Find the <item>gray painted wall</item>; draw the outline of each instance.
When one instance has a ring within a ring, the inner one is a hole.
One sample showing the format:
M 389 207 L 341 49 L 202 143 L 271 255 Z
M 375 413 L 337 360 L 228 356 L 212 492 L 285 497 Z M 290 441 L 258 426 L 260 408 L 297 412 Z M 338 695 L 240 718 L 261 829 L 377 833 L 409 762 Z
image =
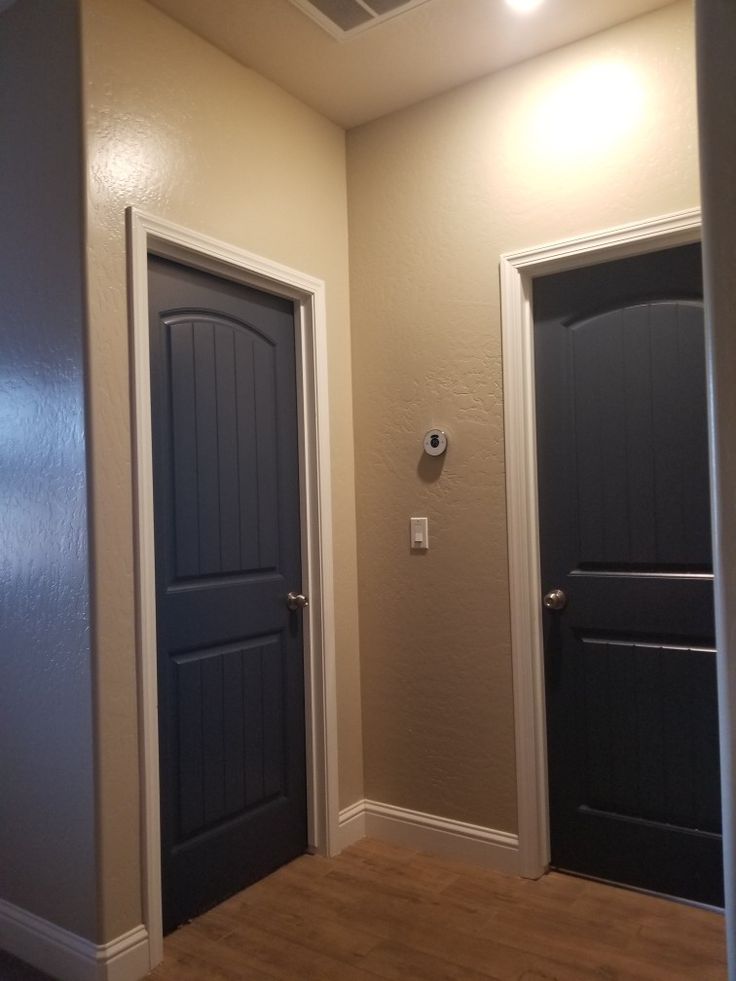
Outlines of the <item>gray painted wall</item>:
M 0 847 L 0 895 L 2 899 L 92 940 L 96 936 L 95 835 L 92 684 L 89 632 L 88 543 L 83 366 L 84 319 L 82 209 L 83 202 L 78 9 L 74 0 L 21 0 L 0 13 L 0 431 Z
M 717 636 L 719 656 L 719 701 L 723 795 L 727 930 L 729 953 L 729 979 L 736 981 L 736 731 L 736 494 L 736 275 L 736 35 L 736 0 L 698 0 L 697 13 L 701 168 L 704 226 L 704 265 L 709 348 L 709 371 L 711 386 L 711 448 Z

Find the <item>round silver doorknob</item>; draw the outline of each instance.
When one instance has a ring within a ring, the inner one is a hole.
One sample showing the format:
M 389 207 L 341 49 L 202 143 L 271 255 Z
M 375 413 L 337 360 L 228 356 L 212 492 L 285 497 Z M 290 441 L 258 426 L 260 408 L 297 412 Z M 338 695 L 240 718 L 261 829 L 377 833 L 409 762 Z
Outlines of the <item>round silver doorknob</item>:
M 290 611 L 299 611 L 309 606 L 309 600 L 305 595 L 293 592 L 289 592 L 286 599 L 287 605 Z
M 543 596 L 543 603 L 546 609 L 553 611 L 562 611 L 566 606 L 568 601 L 565 593 L 560 589 L 554 589 Z

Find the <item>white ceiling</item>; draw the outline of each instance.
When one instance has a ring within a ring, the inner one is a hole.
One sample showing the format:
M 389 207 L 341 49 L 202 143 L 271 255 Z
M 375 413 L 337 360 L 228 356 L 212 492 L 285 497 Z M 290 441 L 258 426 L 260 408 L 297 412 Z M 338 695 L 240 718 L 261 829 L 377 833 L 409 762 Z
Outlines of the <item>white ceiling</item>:
M 639 15 L 668 5 L 673 0 L 547 0 L 534 14 L 515 15 L 502 0 L 432 0 L 347 40 L 338 42 L 288 0 L 148 0 L 163 11 L 245 65 L 262 74 L 346 129 L 434 95 L 457 85 L 579 39 Z

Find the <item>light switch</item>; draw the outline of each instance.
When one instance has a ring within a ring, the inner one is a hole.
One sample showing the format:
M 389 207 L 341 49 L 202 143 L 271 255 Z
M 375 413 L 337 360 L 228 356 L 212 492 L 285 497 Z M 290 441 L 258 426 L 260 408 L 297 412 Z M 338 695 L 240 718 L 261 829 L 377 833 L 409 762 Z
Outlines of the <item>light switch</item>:
M 417 550 L 425 550 L 429 548 L 428 537 L 428 519 L 425 517 L 410 517 L 410 526 L 411 548 Z

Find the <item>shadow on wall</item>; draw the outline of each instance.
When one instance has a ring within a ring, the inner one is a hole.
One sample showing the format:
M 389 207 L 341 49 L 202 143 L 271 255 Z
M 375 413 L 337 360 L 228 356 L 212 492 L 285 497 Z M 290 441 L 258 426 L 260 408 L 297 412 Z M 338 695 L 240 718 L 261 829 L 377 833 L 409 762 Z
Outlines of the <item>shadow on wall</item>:
M 417 466 L 417 474 L 424 483 L 432 483 L 438 480 L 442 474 L 449 440 L 444 432 L 439 429 L 431 429 L 424 435 L 423 452 L 419 459 Z
M 0 950 L 0 978 L 3 981 L 54 981 L 51 977 L 38 971 L 4 952 Z M 0 3 L 0 9 L 2 9 L 2 3 Z

